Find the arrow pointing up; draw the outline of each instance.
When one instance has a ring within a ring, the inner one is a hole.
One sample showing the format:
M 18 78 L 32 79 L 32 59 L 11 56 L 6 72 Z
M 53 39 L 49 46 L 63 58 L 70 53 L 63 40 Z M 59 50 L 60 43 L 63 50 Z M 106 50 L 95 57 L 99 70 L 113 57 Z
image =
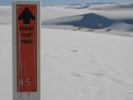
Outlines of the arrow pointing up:
M 23 11 L 18 18 L 18 20 L 24 19 L 23 20 L 23 24 L 30 24 L 30 19 L 35 20 L 35 17 L 34 16 L 28 8 L 27 6 Z

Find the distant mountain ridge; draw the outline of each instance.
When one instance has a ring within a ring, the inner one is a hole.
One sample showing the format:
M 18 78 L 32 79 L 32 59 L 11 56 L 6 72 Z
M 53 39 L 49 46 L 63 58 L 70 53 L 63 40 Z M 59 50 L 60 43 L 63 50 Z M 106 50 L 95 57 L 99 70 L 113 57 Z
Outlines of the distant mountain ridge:
M 117 3 L 111 2 L 106 3 L 104 2 L 95 2 L 91 3 L 87 3 L 90 4 L 115 4 Z
M 107 2 L 109 3 L 101 2 L 91 2 L 93 3 L 81 4 L 70 4 L 70 6 L 74 6 L 81 5 L 85 5 L 98 4 L 118 4 L 114 2 Z

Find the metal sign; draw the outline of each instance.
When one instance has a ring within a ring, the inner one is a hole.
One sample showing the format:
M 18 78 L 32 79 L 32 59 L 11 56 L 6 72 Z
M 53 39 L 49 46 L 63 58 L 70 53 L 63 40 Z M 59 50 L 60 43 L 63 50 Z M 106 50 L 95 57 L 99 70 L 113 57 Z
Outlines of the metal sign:
M 36 5 L 16 5 L 17 13 L 17 17 L 16 15 L 17 21 L 17 27 L 16 25 L 17 31 L 17 91 L 20 92 L 36 92 L 37 90 L 37 24 L 36 26 L 37 20 L 37 9 Z
M 13 100 L 40 100 L 40 1 L 13 1 L 12 6 L 12 23 L 13 21 L 12 27 L 13 33 L 12 37 L 13 41 Z

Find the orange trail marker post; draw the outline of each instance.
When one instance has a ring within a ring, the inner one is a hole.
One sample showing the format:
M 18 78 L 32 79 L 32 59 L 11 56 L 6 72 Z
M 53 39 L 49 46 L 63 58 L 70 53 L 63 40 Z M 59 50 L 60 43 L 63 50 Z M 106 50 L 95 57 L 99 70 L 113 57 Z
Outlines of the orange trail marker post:
M 12 9 L 13 13 L 12 20 L 12 30 L 13 30 L 12 34 L 12 38 L 13 42 L 12 41 L 13 53 L 13 100 L 19 100 L 28 98 L 28 100 L 40 100 L 40 58 L 40 1 L 13 1 L 12 4 Z
M 17 91 L 20 92 L 36 92 L 37 90 L 37 26 L 36 28 L 37 19 L 36 21 L 37 16 L 36 5 L 17 5 L 16 10 L 17 8 L 17 17 L 16 15 L 17 21 L 17 54 Z

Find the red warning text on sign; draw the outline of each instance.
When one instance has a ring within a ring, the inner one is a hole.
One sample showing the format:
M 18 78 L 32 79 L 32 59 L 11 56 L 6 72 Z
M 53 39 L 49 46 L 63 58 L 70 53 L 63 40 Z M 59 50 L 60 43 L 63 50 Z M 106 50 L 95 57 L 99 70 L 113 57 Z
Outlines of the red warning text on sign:
M 16 28 L 17 49 L 17 92 L 37 92 L 37 6 L 35 5 L 17 5 L 16 8 L 17 27 Z

